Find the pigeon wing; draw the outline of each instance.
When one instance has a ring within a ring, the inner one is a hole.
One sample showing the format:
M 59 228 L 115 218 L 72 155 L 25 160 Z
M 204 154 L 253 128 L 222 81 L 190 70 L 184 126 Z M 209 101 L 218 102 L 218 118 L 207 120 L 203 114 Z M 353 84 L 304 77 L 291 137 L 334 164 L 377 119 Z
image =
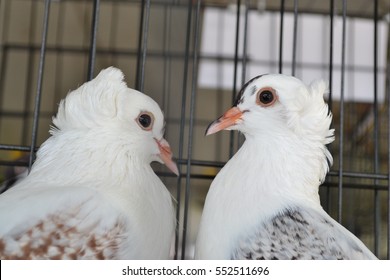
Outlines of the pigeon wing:
M 307 210 L 300 208 L 286 210 L 261 225 L 254 234 L 247 238 L 240 240 L 238 246 L 233 252 L 232 259 L 282 259 L 286 260 L 301 259 L 377 259 L 365 246 L 360 240 L 326 214 L 313 209 Z
M 116 209 L 100 194 L 92 189 L 79 187 L 49 188 L 32 187 L 32 188 L 21 188 L 9 191 L 0 196 L 0 259 L 112 259 L 123 257 L 120 250 L 126 240 L 127 224 L 120 212 Z

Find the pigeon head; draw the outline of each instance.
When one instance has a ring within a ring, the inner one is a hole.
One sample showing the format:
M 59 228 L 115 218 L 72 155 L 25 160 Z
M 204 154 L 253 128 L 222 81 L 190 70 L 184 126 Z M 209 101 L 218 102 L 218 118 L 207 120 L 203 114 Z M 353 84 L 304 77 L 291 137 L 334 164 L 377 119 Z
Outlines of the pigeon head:
M 226 113 L 210 124 L 206 131 L 206 136 L 222 130 L 240 130 L 247 138 L 254 138 L 262 141 L 265 139 L 272 142 L 278 139 L 282 139 L 279 143 L 287 143 L 287 138 L 291 147 L 308 150 L 308 154 L 318 151 L 321 159 L 325 155 L 328 160 L 332 163 L 332 158 L 325 145 L 331 143 L 334 139 L 334 130 L 329 128 L 332 117 L 327 105 L 324 101 L 323 96 L 327 89 L 327 84 L 323 81 L 316 81 L 307 87 L 302 81 L 294 77 L 280 74 L 266 74 L 254 78 L 247 82 L 240 91 L 232 108 L 225 112 Z M 326 161 L 320 160 L 321 165 L 325 165 Z
M 267 74 L 253 78 L 243 86 L 238 95 L 233 107 L 217 120 L 210 124 L 206 132 L 206 136 L 222 130 L 238 130 L 247 135 L 262 134 L 267 133 L 276 129 L 285 129 L 293 131 L 295 134 L 316 135 L 323 136 L 327 138 L 333 135 L 333 130 L 329 130 L 329 126 L 331 122 L 331 114 L 328 112 L 328 108 L 323 99 L 323 95 L 326 91 L 327 87 L 325 81 L 319 81 L 315 82 L 308 87 L 298 79 L 291 76 L 279 74 Z
M 87 136 L 89 140 L 94 139 L 96 145 L 119 147 L 118 153 L 126 152 L 131 157 L 148 162 L 157 161 L 165 164 L 173 173 L 178 174 L 178 169 L 172 158 L 172 154 L 169 144 L 164 138 L 164 116 L 158 104 L 150 97 L 138 91 L 128 88 L 123 80 L 123 73 L 118 69 L 111 67 L 101 71 L 97 77 L 73 91 L 60 103 L 57 115 L 53 120 L 54 127 L 50 131 L 53 136 L 69 133 L 78 133 Z

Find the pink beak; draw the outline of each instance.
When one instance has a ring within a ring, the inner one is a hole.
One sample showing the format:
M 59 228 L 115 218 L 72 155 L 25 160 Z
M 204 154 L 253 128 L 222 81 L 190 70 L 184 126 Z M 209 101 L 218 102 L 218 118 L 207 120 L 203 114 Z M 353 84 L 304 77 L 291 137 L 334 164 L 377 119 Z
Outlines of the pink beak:
M 172 159 L 172 151 L 171 151 L 169 143 L 163 138 L 160 140 L 155 139 L 156 142 L 159 148 L 160 153 L 159 156 L 164 163 L 172 172 L 178 176 L 179 176 L 179 171 L 176 164 Z
M 206 136 L 212 134 L 213 134 L 224 129 L 229 130 L 229 128 L 237 123 L 241 118 L 243 113 L 240 109 L 236 107 L 232 107 L 223 115 L 209 125 L 206 131 Z

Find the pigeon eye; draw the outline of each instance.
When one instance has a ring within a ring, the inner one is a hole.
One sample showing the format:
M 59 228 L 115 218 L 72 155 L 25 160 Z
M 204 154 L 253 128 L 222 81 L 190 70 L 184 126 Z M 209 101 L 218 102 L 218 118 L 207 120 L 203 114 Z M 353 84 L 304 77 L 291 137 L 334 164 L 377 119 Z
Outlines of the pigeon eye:
M 264 88 L 260 90 L 257 95 L 257 99 L 256 101 L 258 105 L 265 107 L 272 106 L 270 105 L 274 104 L 277 99 L 277 96 L 275 90 L 272 88 Z
M 137 118 L 137 122 L 140 127 L 145 130 L 151 130 L 153 125 L 154 119 L 154 118 L 153 114 L 146 112 L 141 112 L 139 116 Z

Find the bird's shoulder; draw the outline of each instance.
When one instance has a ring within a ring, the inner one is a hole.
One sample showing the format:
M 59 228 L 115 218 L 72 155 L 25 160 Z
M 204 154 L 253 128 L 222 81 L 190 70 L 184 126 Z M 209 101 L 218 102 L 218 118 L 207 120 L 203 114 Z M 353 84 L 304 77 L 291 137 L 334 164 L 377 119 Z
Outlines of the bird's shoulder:
M 94 259 L 115 258 L 128 226 L 125 217 L 108 201 L 97 191 L 86 187 L 58 187 L 54 188 L 44 187 L 35 187 L 30 189 L 12 189 L 0 196 L 0 258 L 5 259 Z
M 322 210 L 296 207 L 287 209 L 265 221 L 261 222 L 257 227 L 254 233 L 245 236 L 240 239 L 231 257 L 234 259 L 344 259 L 373 259 L 376 257 L 365 247 L 366 246 L 351 233 L 335 221 Z

